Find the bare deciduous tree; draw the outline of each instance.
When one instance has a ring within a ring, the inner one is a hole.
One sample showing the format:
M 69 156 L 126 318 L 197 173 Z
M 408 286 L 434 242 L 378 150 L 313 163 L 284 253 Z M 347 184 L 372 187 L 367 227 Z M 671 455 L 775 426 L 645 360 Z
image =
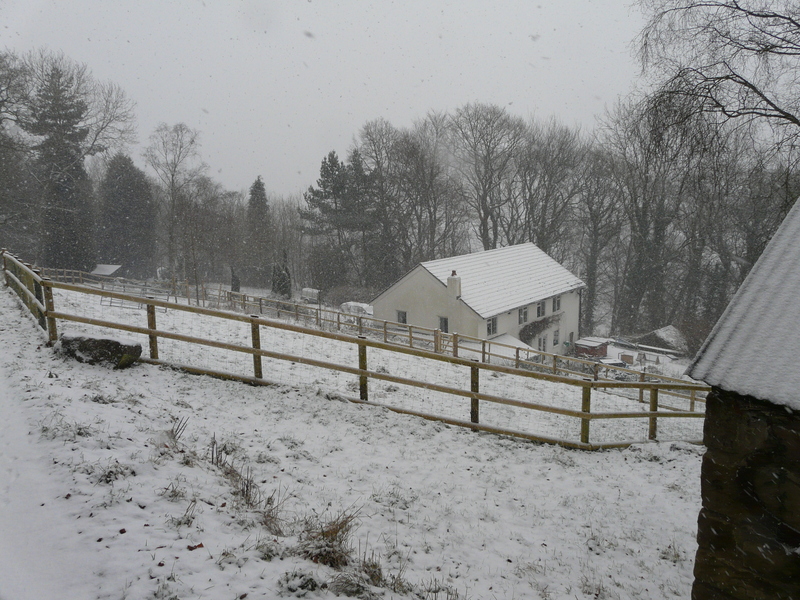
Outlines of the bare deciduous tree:
M 480 242 L 485 250 L 496 248 L 502 242 L 501 231 L 502 210 L 509 197 L 503 193 L 504 183 L 513 176 L 513 159 L 518 148 L 523 143 L 526 127 L 522 119 L 507 114 L 505 110 L 495 105 L 476 103 L 458 109 L 451 119 L 451 127 L 454 139 L 453 145 L 457 170 L 463 179 L 467 202 L 474 215 L 476 232 Z
M 508 190 L 503 223 L 507 244 L 531 242 L 558 260 L 564 260 L 570 249 L 567 243 L 567 229 L 574 212 L 574 203 L 580 189 L 579 167 L 583 162 L 587 147 L 580 138 L 580 132 L 551 119 L 545 124 L 533 122 L 529 125 L 524 141 L 516 151 L 514 178 L 506 183 L 504 189 Z
M 644 66 L 654 71 L 664 91 L 691 97 L 699 109 L 714 112 L 726 119 L 767 119 L 775 124 L 789 126 L 789 135 L 794 139 L 800 132 L 800 82 L 796 76 L 800 61 L 800 6 L 791 0 L 639 0 L 639 4 L 650 18 L 639 39 L 639 50 Z
M 150 143 L 144 153 L 145 160 L 155 173 L 164 192 L 165 205 L 162 209 L 162 221 L 165 232 L 166 265 L 172 275 L 176 274 L 178 268 L 180 227 L 190 207 L 190 185 L 207 170 L 207 166 L 200 161 L 199 151 L 200 145 L 199 132 L 182 123 L 170 126 L 162 122 L 150 137 Z

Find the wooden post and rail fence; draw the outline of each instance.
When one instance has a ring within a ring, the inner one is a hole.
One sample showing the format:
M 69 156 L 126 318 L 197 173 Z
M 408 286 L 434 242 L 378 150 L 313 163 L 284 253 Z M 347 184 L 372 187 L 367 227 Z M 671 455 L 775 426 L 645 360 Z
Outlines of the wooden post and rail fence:
M 140 334 L 149 340 L 149 356 L 139 360 L 146 363 L 176 365 L 159 357 L 159 339 L 167 339 L 239 353 L 252 354 L 252 374 L 223 372 L 185 364 L 179 366 L 189 372 L 265 385 L 275 384 L 264 379 L 262 358 L 276 359 L 349 374 L 357 378 L 359 397 L 350 401 L 375 405 L 370 399 L 369 380 L 409 386 L 469 399 L 469 420 L 426 413 L 381 403 L 377 404 L 393 411 L 479 430 L 588 450 L 626 446 L 639 440 L 590 442 L 592 420 L 648 419 L 648 439 L 658 439 L 658 419 L 703 418 L 705 413 L 695 411 L 695 402 L 710 389 L 706 386 L 679 380 L 655 381 L 615 381 L 598 379 L 597 374 L 576 373 L 559 367 L 555 359 L 541 371 L 529 368 L 519 354 L 501 364 L 488 362 L 486 344 L 478 345 L 478 357 L 458 356 L 463 346 L 459 335 L 448 336 L 453 353 L 445 354 L 435 344 L 429 349 L 386 342 L 386 324 L 381 325 L 384 340 L 307 327 L 299 324 L 268 319 L 259 314 L 244 314 L 132 295 L 71 282 L 55 281 L 45 277 L 4 250 L 2 260 L 5 282 L 20 298 L 52 343 L 58 339 L 57 322 L 64 321 Z M 523 401 L 481 392 L 481 371 L 573 386 L 581 389 L 581 410 Z M 481 421 L 480 405 L 485 402 L 576 418 L 580 423 L 579 440 L 554 438 L 496 426 Z M 462 388 L 369 369 L 368 348 L 464 367 L 469 370 L 469 388 Z M 261 327 L 348 343 L 356 347 L 357 367 L 320 360 L 311 356 L 292 355 L 262 348 Z M 158 329 L 156 309 L 179 311 L 250 324 L 249 344 L 237 344 Z M 52 290 L 109 298 L 144 306 L 146 317 L 142 325 L 115 322 L 57 311 Z M 592 412 L 592 393 L 596 390 L 626 390 L 638 392 L 642 402 L 646 392 L 649 397 L 649 411 Z M 659 401 L 659 392 L 683 394 L 691 398 L 690 410 L 666 409 Z M 362 322 L 357 325 L 364 334 L 369 328 Z M 293 316 L 299 317 L 299 311 L 292 308 Z

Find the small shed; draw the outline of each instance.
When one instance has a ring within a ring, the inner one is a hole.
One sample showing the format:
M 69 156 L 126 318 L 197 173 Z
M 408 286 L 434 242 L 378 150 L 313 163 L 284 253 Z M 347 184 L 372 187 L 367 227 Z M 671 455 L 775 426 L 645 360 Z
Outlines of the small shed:
M 713 386 L 707 399 L 704 441 L 707 448 L 702 467 L 702 507 L 698 521 L 698 544 L 692 600 L 787 600 L 800 598 L 800 367 L 800 209 L 800 202 L 795 204 L 688 368 L 687 375 Z
M 608 345 L 612 340 L 606 338 L 594 337 L 584 337 L 575 342 L 575 354 L 580 357 L 603 358 L 607 356 Z

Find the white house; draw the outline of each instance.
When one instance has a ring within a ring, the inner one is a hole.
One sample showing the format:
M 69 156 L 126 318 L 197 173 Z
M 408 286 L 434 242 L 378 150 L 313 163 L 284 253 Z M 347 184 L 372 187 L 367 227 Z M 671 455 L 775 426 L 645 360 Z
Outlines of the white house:
M 420 326 L 482 339 L 491 339 L 508 334 L 543 351 L 558 353 L 566 351 L 579 336 L 580 292 L 585 284 L 531 242 L 513 246 L 420 263 L 399 280 L 378 295 L 372 302 L 375 318 Z

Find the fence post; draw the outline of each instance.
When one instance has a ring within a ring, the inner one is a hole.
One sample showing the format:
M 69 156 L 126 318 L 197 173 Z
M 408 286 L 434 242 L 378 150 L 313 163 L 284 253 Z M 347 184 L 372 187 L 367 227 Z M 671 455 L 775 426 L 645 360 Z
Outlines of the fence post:
M 147 325 L 150 330 L 157 330 L 156 321 L 155 305 L 147 304 L 146 310 L 147 314 Z M 158 346 L 157 335 L 153 334 L 149 334 L 149 343 L 150 359 L 158 359 Z M 148 297 L 148 299 L 153 299 L 153 297 Z
M 4 249 L 2 249 L 2 265 L 4 276 L 4 280 L 5 286 L 9 286 L 8 276 L 6 256 L 7 255 L 7 251 L 4 247 Z
M 52 290 L 49 284 L 50 280 L 49 278 L 43 278 L 43 289 L 46 311 L 46 318 L 48 334 L 48 345 L 54 344 L 57 340 L 58 335 L 57 332 L 56 320 L 52 317 L 52 313 L 55 311 Z
M 588 384 L 582 388 L 582 412 L 588 415 L 591 411 L 591 394 L 592 388 Z M 581 442 L 587 444 L 589 443 L 590 429 L 590 417 L 585 417 L 581 419 Z
M 658 393 L 659 391 L 657 387 L 653 387 L 650 391 L 650 411 L 655 413 L 658 409 Z M 648 439 L 655 440 L 657 436 L 657 417 L 652 415 L 649 419 L 649 428 Z
M 558 374 L 558 370 L 557 361 L 558 360 L 557 355 L 554 354 L 553 357 L 553 372 L 554 374 Z
M 696 394 L 696 390 L 692 389 L 690 392 L 690 411 L 693 412 L 695 411 Z
M 363 371 L 367 371 L 367 348 L 365 344 L 359 341 L 358 346 L 358 351 L 359 369 Z M 368 377 L 362 374 L 359 378 L 359 383 L 360 399 L 365 402 L 368 401 Z M 362 335 L 359 339 L 365 339 Z
M 41 283 L 34 278 L 32 278 L 32 282 L 36 299 L 44 306 L 44 297 Z M 43 330 L 47 330 L 46 315 L 46 310 L 43 312 L 37 308 L 36 314 L 39 325 Z M 41 280 L 42 276 L 40 269 L 33 269 L 33 273 Z
M 486 340 L 482 340 L 481 345 L 481 362 L 485 363 L 487 362 L 486 345 Z
M 319 306 L 317 306 L 316 311 L 316 324 L 318 328 L 321 327 L 321 310 Z
M 410 325 L 408 325 L 409 345 L 410 348 L 413 348 L 413 327 Z
M 299 305 L 295 304 L 295 320 L 298 324 L 299 322 Z
M 599 377 L 599 363 L 595 363 L 593 367 L 593 377 L 594 381 L 598 381 Z
M 251 315 L 251 319 L 252 345 L 255 350 L 261 350 L 260 335 L 260 327 L 256 320 L 259 317 L 256 315 Z M 254 375 L 257 379 L 261 379 L 263 377 L 261 355 L 254 352 L 253 357 Z
M 337 330 L 340 330 L 341 328 L 341 313 L 338 312 L 336 313 L 337 317 Z
M 639 401 L 640 403 L 644 403 L 644 391 L 643 387 L 639 387 Z M 644 382 L 646 377 L 645 378 L 645 373 L 642 371 L 639 378 L 640 382 Z
M 453 347 L 452 352 L 453 357 L 457 358 L 458 356 L 458 335 L 457 333 L 453 333 L 452 340 Z
M 263 314 L 263 298 L 261 297 L 259 297 L 259 314 Z
M 519 369 L 520 367 L 520 349 L 518 346 L 515 350 L 515 368 Z
M 471 385 L 471 391 L 476 394 L 479 393 L 479 368 L 476 366 L 471 366 L 471 375 L 470 379 Z M 479 423 L 479 399 L 476 397 L 472 397 L 471 400 L 470 419 L 472 423 Z M 477 429 L 473 429 L 473 431 L 477 431 Z
M 387 325 L 387 321 L 383 320 L 383 339 L 384 343 L 387 343 L 388 339 Z
M 363 337 L 363 332 L 362 317 L 360 314 L 358 317 L 357 315 L 358 335 L 359 337 Z
M 436 353 L 440 353 L 441 351 L 441 333 L 439 329 L 435 329 L 434 332 L 434 352 Z

